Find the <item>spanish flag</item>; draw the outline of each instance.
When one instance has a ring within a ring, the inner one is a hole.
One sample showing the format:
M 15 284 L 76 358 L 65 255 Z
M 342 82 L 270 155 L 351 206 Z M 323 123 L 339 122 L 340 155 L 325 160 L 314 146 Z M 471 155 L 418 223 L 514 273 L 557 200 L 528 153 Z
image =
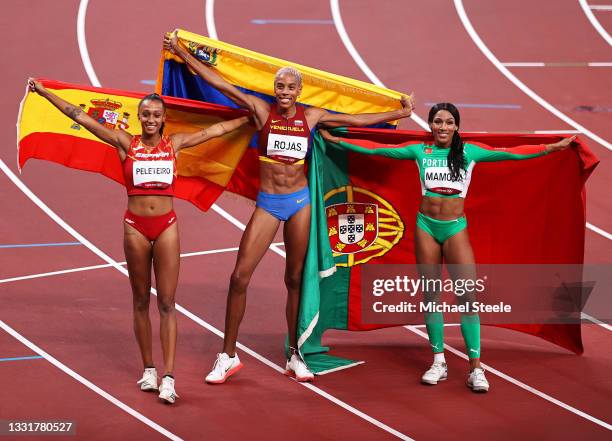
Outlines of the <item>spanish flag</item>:
M 40 95 L 28 91 L 22 101 L 18 121 L 18 163 L 21 170 L 28 159 L 33 158 L 51 161 L 73 168 L 100 173 L 124 185 L 121 162 L 115 148 L 101 141 L 83 127 L 71 120 Z M 202 210 L 207 210 L 228 185 L 236 167 L 247 148 L 254 129 L 245 128 L 182 151 L 178 157 L 178 177 L 175 196 L 191 202 Z M 138 119 L 138 104 L 144 94 L 125 91 L 70 84 L 52 80 L 39 80 L 47 89 L 69 102 L 80 107 L 89 115 L 111 129 L 124 130 L 133 135 L 141 133 L 141 125 Z M 167 108 L 165 133 L 192 132 L 204 129 L 217 122 L 247 115 L 245 111 L 227 108 L 222 106 L 172 97 L 164 97 Z

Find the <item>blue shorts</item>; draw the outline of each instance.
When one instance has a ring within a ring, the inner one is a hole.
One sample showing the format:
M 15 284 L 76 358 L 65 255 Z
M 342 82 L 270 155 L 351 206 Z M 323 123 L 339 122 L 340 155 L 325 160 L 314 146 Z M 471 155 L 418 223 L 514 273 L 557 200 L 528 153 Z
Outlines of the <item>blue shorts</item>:
M 288 194 L 271 194 L 260 191 L 258 194 L 256 202 L 256 206 L 263 209 L 276 218 L 282 221 L 286 221 L 289 219 L 304 207 L 310 204 L 309 188 L 307 186 L 296 192 Z

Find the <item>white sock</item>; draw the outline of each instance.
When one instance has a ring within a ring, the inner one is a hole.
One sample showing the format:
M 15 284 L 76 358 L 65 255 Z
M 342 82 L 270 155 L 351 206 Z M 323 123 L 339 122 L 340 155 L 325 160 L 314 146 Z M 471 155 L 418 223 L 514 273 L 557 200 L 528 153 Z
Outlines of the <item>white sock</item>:
M 434 353 L 434 363 L 445 363 L 445 357 L 443 352 L 441 353 Z

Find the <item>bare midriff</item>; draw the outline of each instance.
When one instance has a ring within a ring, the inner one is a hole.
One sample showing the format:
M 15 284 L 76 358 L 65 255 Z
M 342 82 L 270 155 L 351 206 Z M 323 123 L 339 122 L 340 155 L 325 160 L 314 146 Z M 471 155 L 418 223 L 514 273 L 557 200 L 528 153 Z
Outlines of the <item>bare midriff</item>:
M 128 210 L 135 215 L 140 216 L 157 216 L 165 214 L 169 212 L 173 209 L 173 196 L 149 195 L 133 195 L 128 197 Z
M 419 210 L 423 214 L 437 220 L 453 220 L 463 216 L 464 214 L 464 198 L 445 198 L 424 196 L 422 199 Z
M 261 191 L 271 194 L 289 194 L 300 190 L 307 185 L 307 180 L 304 171 L 304 164 L 295 164 L 276 163 L 260 162 L 260 187 Z

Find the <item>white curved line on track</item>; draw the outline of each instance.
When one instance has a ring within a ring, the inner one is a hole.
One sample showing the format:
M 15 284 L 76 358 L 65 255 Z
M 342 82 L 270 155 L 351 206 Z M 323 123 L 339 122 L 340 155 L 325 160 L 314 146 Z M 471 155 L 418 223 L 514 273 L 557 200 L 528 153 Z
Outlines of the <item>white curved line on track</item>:
M 486 366 L 490 372 L 519 387 L 531 393 L 544 399 L 549 402 L 573 413 L 587 420 L 603 427 L 609 430 L 612 430 L 612 426 L 611 425 L 567 404 L 524 383 L 500 371 L 489 366 Z M 467 360 L 469 358 L 460 351 L 449 345 L 445 344 L 445 348 L 456 355 Z M 413 326 L 405 326 L 405 328 L 428 340 L 427 334 Z M 330 0 L 330 2 L 337 4 L 337 0 Z
M 476 45 L 491 63 L 508 79 L 517 87 L 536 102 L 564 122 L 578 130 L 607 149 L 612 151 L 612 144 L 597 135 L 569 117 L 550 104 L 522 82 L 503 65 L 486 45 L 475 30 L 465 11 L 462 0 L 454 0 L 454 4 L 458 15 L 464 27 L 471 38 Z
M 612 47 L 612 38 L 598 20 L 585 0 L 578 0 L 581 7 L 584 13 L 590 22 L 591 24 L 604 40 Z
M 469 19 L 463 6 L 462 0 L 454 0 L 455 5 L 457 12 L 464 27 L 474 42 L 481 51 L 498 70 L 503 74 L 517 87 L 543 107 L 568 124 L 609 150 L 612 150 L 612 145 L 597 135 L 593 133 L 561 112 L 538 95 L 524 84 L 505 67 L 495 56 L 484 43 L 476 32 Z M 586 227 L 612 241 L 612 234 L 587 222 Z
M 85 27 L 87 7 L 88 7 L 89 0 L 81 0 L 79 6 L 77 18 L 77 38 L 81 59 L 91 84 L 96 87 L 102 87 L 93 68 L 89 55 L 86 40 Z
M 355 48 L 344 26 L 340 11 L 339 0 L 330 0 L 330 7 L 332 14 L 334 25 L 345 47 L 358 66 L 372 83 L 381 87 L 387 88 L 368 66 Z M 431 131 L 426 121 L 417 115 L 416 112 L 412 112 L 410 118 L 426 131 Z
M 205 20 L 208 33 L 210 38 L 218 40 L 218 35 L 216 30 L 216 26 L 214 18 L 214 6 L 215 0 L 205 0 Z

